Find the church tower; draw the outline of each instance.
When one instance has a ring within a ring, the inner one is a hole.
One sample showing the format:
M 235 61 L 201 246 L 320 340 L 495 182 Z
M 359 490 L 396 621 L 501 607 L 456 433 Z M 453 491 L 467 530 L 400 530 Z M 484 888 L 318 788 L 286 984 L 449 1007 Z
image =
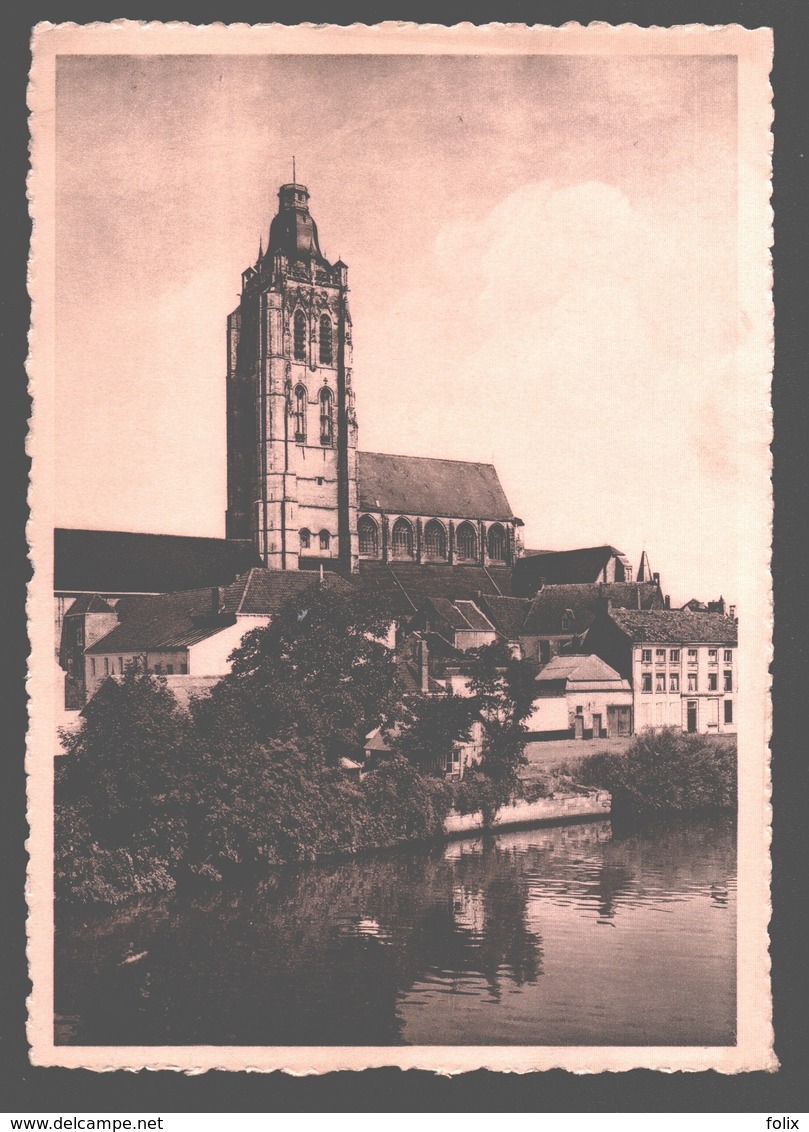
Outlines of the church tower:
M 310 214 L 308 188 L 295 182 L 280 186 L 278 212 L 272 221 L 266 253 L 261 245 L 256 263 L 243 272 L 240 304 L 228 319 L 227 425 L 228 499 L 226 530 L 228 539 L 252 539 L 267 568 L 288 570 L 324 567 L 347 573 L 357 569 L 357 427 L 351 379 L 351 324 L 347 301 L 347 266 L 340 261 L 332 264 L 321 253 L 316 225 Z

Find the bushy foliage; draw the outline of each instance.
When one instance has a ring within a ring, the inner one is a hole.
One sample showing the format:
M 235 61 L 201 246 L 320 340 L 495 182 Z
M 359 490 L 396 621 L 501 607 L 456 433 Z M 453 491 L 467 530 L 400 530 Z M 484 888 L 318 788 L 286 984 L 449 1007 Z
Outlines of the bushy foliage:
M 63 736 L 66 753 L 56 764 L 55 884 L 57 893 L 73 898 L 114 900 L 128 894 L 172 889 L 177 866 L 186 854 L 188 831 L 189 776 L 196 749 L 190 726 L 163 681 L 132 670 L 119 681 L 108 680 L 85 710 L 83 727 Z
M 466 666 L 470 689 L 483 722 L 483 750 L 479 773 L 489 780 L 488 784 L 480 783 L 478 787 L 486 796 L 486 806 L 480 806 L 486 815 L 493 805 L 492 814 L 519 790 L 519 768 L 526 763 L 524 752 L 527 735 L 525 720 L 531 713 L 536 693 L 534 669 L 529 662 L 514 657 L 503 642 L 499 641 L 469 653 Z
M 642 732 L 622 755 L 596 754 L 582 760 L 578 775 L 580 783 L 607 789 L 613 793 L 613 810 L 644 814 L 656 812 L 735 807 L 737 797 L 737 753 L 735 737 L 719 739 L 696 734 L 685 734 L 675 728 Z
M 391 846 L 410 840 L 426 840 L 440 835 L 443 830 L 443 823 L 452 805 L 452 791 L 444 781 L 421 773 L 404 757 L 395 757 L 365 776 L 361 784 L 367 811 L 367 833 L 369 846 Z
M 456 745 L 469 740 L 473 722 L 478 713 L 477 705 L 474 699 L 450 695 L 439 697 L 420 696 L 410 697 L 397 708 L 396 717 L 386 729 L 387 741 L 390 749 L 423 770 L 429 770 L 434 766 L 444 767 L 450 763 L 453 750 Z
M 511 790 L 504 791 L 502 781 L 493 779 L 480 768 L 476 768 L 467 772 L 463 779 L 456 785 L 454 793 L 454 806 L 462 814 L 482 812 L 485 826 L 491 826 L 498 810 L 511 797 Z
M 394 691 L 393 652 L 383 642 L 392 614 L 385 600 L 363 591 L 348 595 L 314 585 L 312 589 L 285 605 L 268 626 L 252 630 L 231 656 L 232 670 L 213 691 L 213 710 L 237 718 L 256 741 L 299 739 L 313 752 L 320 752 L 332 764 L 343 754 L 353 752 L 377 720 Z

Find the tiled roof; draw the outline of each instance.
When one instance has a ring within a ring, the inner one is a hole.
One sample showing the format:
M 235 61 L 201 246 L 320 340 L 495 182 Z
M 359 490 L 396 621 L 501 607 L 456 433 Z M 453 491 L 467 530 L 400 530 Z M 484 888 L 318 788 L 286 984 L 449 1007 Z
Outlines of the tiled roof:
M 55 535 L 54 589 L 58 591 L 109 594 L 137 593 L 154 594 L 214 585 L 229 585 L 238 575 L 261 563 L 251 542 L 224 539 L 98 530 L 56 529 Z
M 621 677 L 619 673 L 600 658 L 593 655 L 573 655 L 569 656 L 556 656 L 542 668 L 536 679 L 537 683 L 542 684 L 559 681 L 575 684 L 580 691 L 584 687 L 593 688 L 605 685 L 613 686 L 617 683 L 627 691 L 630 687 L 629 683 Z
M 65 617 L 79 616 L 91 613 L 115 613 L 114 609 L 102 598 L 97 594 L 80 594 L 72 603 L 66 612 Z
M 514 593 L 520 596 L 532 596 L 541 580 L 551 584 L 593 583 L 598 581 L 600 573 L 612 557 L 623 557 L 622 552 L 611 546 L 602 546 L 524 556 L 516 561 L 514 568 Z
M 217 676 L 203 676 L 175 675 L 161 677 L 166 683 L 168 690 L 172 692 L 180 707 L 188 712 L 192 700 L 207 697 L 214 686 L 220 681 L 221 677 Z
M 243 615 L 275 615 L 286 602 L 310 590 L 319 588 L 321 584 L 318 575 L 311 572 L 284 571 L 254 568 L 225 588 L 222 597 L 222 612 Z M 326 588 L 349 594 L 354 592 L 354 586 L 336 573 L 324 573 L 322 585 Z
M 119 603 L 117 611 L 122 620 L 116 627 L 85 650 L 89 654 L 122 653 L 187 647 L 220 631 L 225 625 L 233 623 L 234 617 L 224 618 L 213 613 L 211 588 L 154 596 L 132 597 Z
M 498 596 L 511 593 L 511 567 L 450 566 L 446 564 L 419 564 L 399 561 L 387 564 L 380 561 L 360 560 L 358 582 L 398 598 L 402 613 L 413 612 L 431 597 L 475 600 L 478 593 Z
M 511 520 L 513 514 L 493 465 L 451 460 L 392 455 L 379 453 L 357 452 L 357 458 L 360 510 L 428 516 L 480 518 L 490 520 Z
M 735 619 L 716 613 L 696 613 L 670 610 L 641 612 L 632 610 L 612 609 L 609 616 L 633 641 L 666 644 L 711 644 L 736 646 L 738 637 L 738 625 Z
M 532 604 L 531 599 L 500 596 L 487 595 L 481 599 L 481 607 L 491 620 L 498 632 L 508 640 L 517 640 L 523 632 L 523 626 Z
M 460 612 L 472 630 L 486 632 L 494 632 L 495 628 L 485 615 L 474 602 L 466 600 L 458 600 L 454 604 L 455 608 Z
M 547 585 L 530 601 L 530 610 L 525 620 L 523 632 L 528 635 L 551 635 L 565 633 L 580 635 L 588 629 L 595 617 L 600 602 L 607 598 L 614 607 L 636 608 L 639 603 L 644 610 L 662 606 L 663 600 L 658 587 L 653 583 L 612 583 L 606 584 Z M 573 625 L 567 629 L 562 629 L 562 617 L 568 609 L 573 615 Z

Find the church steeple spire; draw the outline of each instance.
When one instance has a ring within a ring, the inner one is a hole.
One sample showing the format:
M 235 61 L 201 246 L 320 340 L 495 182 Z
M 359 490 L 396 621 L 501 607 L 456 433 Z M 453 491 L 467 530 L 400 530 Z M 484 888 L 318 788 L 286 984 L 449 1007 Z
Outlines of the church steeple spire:
M 654 578 L 647 553 L 644 548 L 641 558 L 636 578 L 637 582 L 652 582 Z

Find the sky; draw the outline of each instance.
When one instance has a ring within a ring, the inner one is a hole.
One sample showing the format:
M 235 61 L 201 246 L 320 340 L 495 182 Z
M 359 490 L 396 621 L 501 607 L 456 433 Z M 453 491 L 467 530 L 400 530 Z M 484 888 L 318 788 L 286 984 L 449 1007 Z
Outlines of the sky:
M 225 505 L 225 322 L 238 302 L 241 274 L 265 244 L 279 185 L 292 179 L 293 154 L 327 258 L 348 263 L 360 449 L 494 463 L 531 550 L 613 544 L 637 563 L 644 548 L 674 603 L 734 596 L 743 564 L 746 479 L 744 353 L 750 320 L 737 295 L 736 61 L 731 56 L 60 56 L 57 71 L 56 226 L 57 524 L 66 526 L 223 536 Z

